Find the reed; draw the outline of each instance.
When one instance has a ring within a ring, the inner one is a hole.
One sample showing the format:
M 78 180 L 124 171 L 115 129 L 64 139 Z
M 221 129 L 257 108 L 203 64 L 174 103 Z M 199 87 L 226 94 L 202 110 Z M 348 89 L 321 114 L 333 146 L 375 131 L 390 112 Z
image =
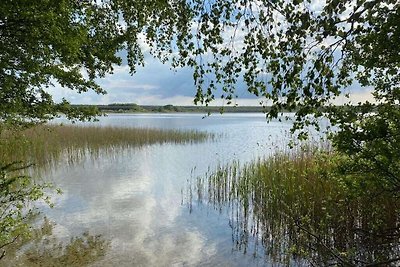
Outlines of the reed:
M 103 152 L 107 153 L 120 149 L 156 144 L 173 143 L 180 144 L 201 142 L 215 137 L 211 134 L 192 130 L 185 131 L 181 130 L 169 130 L 142 128 L 105 127 L 95 126 L 59 125 L 41 125 L 20 132 L 6 131 L 1 132 L 0 139 L 0 162 L 7 162 L 21 161 L 33 163 L 40 166 L 48 164 L 53 164 L 63 160 L 73 162 L 81 158 L 86 155 L 97 156 Z
M 228 209 L 230 216 L 230 224 L 232 228 L 235 246 L 246 253 L 252 240 L 257 244 L 261 241 L 262 249 L 268 258 L 280 263 L 302 265 L 350 265 L 387 264 L 399 262 L 400 250 L 400 199 L 389 192 L 378 192 L 367 185 L 355 185 L 356 178 L 341 174 L 340 169 L 347 157 L 335 153 L 310 148 L 286 151 L 265 159 L 261 159 L 242 166 L 237 162 L 217 168 L 213 173 L 197 179 L 196 190 L 198 199 L 209 203 L 219 210 Z

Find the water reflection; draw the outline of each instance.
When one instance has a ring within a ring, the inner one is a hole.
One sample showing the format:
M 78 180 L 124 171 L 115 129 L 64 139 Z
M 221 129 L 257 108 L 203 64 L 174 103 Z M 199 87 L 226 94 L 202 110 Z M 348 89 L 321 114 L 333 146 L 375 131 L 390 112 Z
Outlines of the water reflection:
M 327 178 L 316 177 L 315 158 L 301 156 L 297 158 L 276 157 L 244 165 L 234 162 L 227 166 L 222 166 L 204 176 L 199 177 L 189 183 L 186 198 L 189 211 L 193 212 L 193 206 L 209 205 L 222 214 L 227 214 L 232 233 L 233 248 L 256 257 L 263 254 L 265 260 L 284 265 L 307 266 L 394 266 L 400 263 L 400 202 L 398 197 L 389 192 L 373 192 L 351 196 L 339 184 Z
M 110 242 L 99 235 L 93 235 L 88 232 L 82 234 L 63 241 L 54 234 L 54 230 L 58 227 L 45 217 L 42 225 L 35 229 L 31 230 L 30 236 L 23 237 L 19 237 L 11 244 L 7 246 L 7 252 L 1 262 L 2 266 L 28 266 L 37 267 L 80 266 L 86 266 L 95 263 L 103 258 L 110 246 Z
M 181 205 L 181 190 L 195 168 L 193 176 L 204 172 L 208 169 L 235 159 L 248 161 L 258 156 L 269 154 L 278 146 L 283 145 L 287 142 L 285 132 L 291 125 L 277 123 L 266 124 L 263 114 L 233 115 L 203 119 L 201 115 L 170 115 L 166 118 L 162 115 L 127 115 L 123 114 L 101 119 L 100 124 L 104 125 L 188 129 L 200 130 L 224 136 L 211 142 L 180 144 L 159 144 L 113 151 L 116 153 L 102 153 L 94 160 L 88 156 L 70 166 L 59 166 L 45 175 L 65 192 L 62 196 L 54 196 L 55 208 L 50 210 L 45 206 L 40 208 L 47 216 L 58 223 L 60 238 L 73 236 L 88 230 L 102 234 L 110 243 L 110 247 L 105 256 L 96 266 L 169 266 L 173 265 L 208 266 L 230 266 L 269 265 L 268 261 L 251 255 L 245 257 L 231 248 L 232 234 L 225 218 L 218 213 L 197 206 L 189 216 L 185 207 Z

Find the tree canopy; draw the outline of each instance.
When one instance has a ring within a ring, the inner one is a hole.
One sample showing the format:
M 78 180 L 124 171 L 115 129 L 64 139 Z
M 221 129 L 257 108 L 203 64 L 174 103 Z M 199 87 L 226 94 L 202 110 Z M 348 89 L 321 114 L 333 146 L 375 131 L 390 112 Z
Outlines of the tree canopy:
M 310 125 L 319 127 L 319 117 L 326 117 L 337 130 L 330 136 L 336 149 L 350 159 L 340 168 L 352 179 L 376 183 L 376 187 L 400 192 L 400 0 L 152 0 L 1 0 L 0 5 L 0 134 L 3 126 L 25 126 L 45 122 L 63 113 L 70 119 L 91 119 L 98 111 L 85 107 L 72 107 L 66 99 L 57 104 L 46 89 L 56 84 L 83 93 L 91 90 L 101 94 L 107 92 L 96 83 L 107 74 L 111 74 L 116 65 L 122 64 L 121 51 L 126 51 L 130 72 L 134 74 L 138 66 L 144 65 L 146 52 L 173 67 L 189 67 L 193 69 L 194 102 L 207 105 L 217 97 L 227 100 L 228 105 L 235 98 L 239 82 L 243 82 L 250 93 L 260 97 L 268 119 L 276 118 L 284 111 L 295 111 L 295 119 L 292 130 L 301 138 L 306 136 L 305 128 Z M 0 249 L 14 241 L 17 236 L 27 231 L 26 219 L 33 213 L 24 210 L 26 203 L 46 197 L 42 190 L 48 185 L 38 186 L 27 176 L 12 173 L 25 167 L 14 163 L 5 164 L 0 161 L 0 196 L 2 203 Z M 363 87 L 372 92 L 375 101 L 340 107 L 334 105 L 334 99 L 347 93 L 350 86 Z M 0 259 L 5 255 L 0 252 Z
M 194 102 L 207 105 L 218 96 L 230 101 L 236 97 L 236 87 L 239 81 L 244 81 L 248 91 L 261 98 L 264 105 L 272 106 L 265 111 L 268 118 L 276 118 L 283 110 L 293 110 L 297 116 L 292 130 L 301 130 L 311 124 L 318 128 L 318 117 L 326 116 L 339 129 L 335 137 L 337 147 L 348 153 L 363 154 L 366 147 L 399 147 L 400 55 L 400 3 L 395 0 L 328 0 L 324 1 L 300 0 L 262 0 L 258 1 L 236 0 L 112 0 L 93 1 L 67 0 L 52 1 L 48 0 L 7 0 L 0 3 L 0 120 L 4 122 L 21 123 L 34 123 L 49 120 L 61 112 L 72 118 L 85 119 L 96 113 L 95 110 L 71 108 L 68 102 L 55 103 L 45 89 L 56 83 L 79 92 L 93 90 L 98 93 L 106 93 L 95 81 L 112 72 L 114 66 L 122 63 L 117 51 L 127 50 L 127 59 L 132 75 L 138 66 L 144 64 L 145 51 L 150 47 L 150 53 L 164 62 L 168 62 L 174 67 L 192 67 L 195 88 Z M 344 94 L 351 85 L 371 89 L 376 103 L 358 103 L 359 108 L 337 109 L 333 103 L 335 98 Z M 399 151 L 388 154 L 372 149 L 373 153 L 368 155 L 378 160 L 377 166 L 384 166 L 400 159 Z M 390 177 L 388 170 L 397 166 L 384 169 Z M 305 133 L 300 131 L 300 138 Z M 215 96 L 222 90 L 223 94 Z
M 155 0 L 137 1 L 116 0 L 88 1 L 71 0 L 49 1 L 10 0 L 0 3 L 1 86 L 2 118 L 7 118 L 15 114 L 34 119 L 43 118 L 58 111 L 71 112 L 65 102 L 55 106 L 45 88 L 56 82 L 65 87 L 82 92 L 93 90 L 99 93 L 105 93 L 96 83 L 96 79 L 112 72 L 114 64 L 120 64 L 121 60 L 116 53 L 121 50 L 127 50 L 129 64 L 133 74 L 137 65 L 144 64 L 143 43 L 149 44 L 152 54 L 164 62 L 170 60 L 173 66 L 190 66 L 194 68 L 194 80 L 197 87 L 196 102 L 208 103 L 214 99 L 218 84 L 224 91 L 223 98 L 230 100 L 235 97 L 235 87 L 238 79 L 243 79 L 251 93 L 265 98 L 267 104 L 274 106 L 268 114 L 272 119 L 281 110 L 296 110 L 299 122 L 308 114 L 321 115 L 321 109 L 353 82 L 375 87 L 375 99 L 398 104 L 399 56 L 399 3 L 394 0 L 378 1 L 354 0 L 340 1 L 335 0 L 325 1 L 245 1 L 241 0 L 227 1 L 182 0 L 166 1 Z
M 46 0 L 31 1 L 27 0 L 9 0 L 0 2 L 0 103 L 0 118 L 3 122 L 22 123 L 35 123 L 49 120 L 60 112 L 65 113 L 69 118 L 86 119 L 95 114 L 94 110 L 71 108 L 68 102 L 55 103 L 46 89 L 57 83 L 62 86 L 76 91 L 80 93 L 92 90 L 98 93 L 106 93 L 96 82 L 96 78 L 101 78 L 112 72 L 115 65 L 121 64 L 121 58 L 117 56 L 117 51 L 127 49 L 128 61 L 133 74 L 137 65 L 143 64 L 143 53 L 140 44 L 140 37 L 144 32 L 149 42 L 157 43 L 157 52 L 161 54 L 171 42 L 177 32 L 188 33 L 181 27 L 190 25 L 184 22 L 185 13 L 189 17 L 191 12 L 180 10 L 187 7 L 183 1 L 96 1 L 62 0 L 58 1 Z

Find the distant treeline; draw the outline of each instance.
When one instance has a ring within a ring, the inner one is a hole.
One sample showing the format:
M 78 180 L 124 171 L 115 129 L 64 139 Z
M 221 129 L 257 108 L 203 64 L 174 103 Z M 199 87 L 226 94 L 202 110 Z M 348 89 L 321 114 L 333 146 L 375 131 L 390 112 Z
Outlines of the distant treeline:
M 145 113 L 172 113 L 176 112 L 205 113 L 213 113 L 224 112 L 228 113 L 237 112 L 261 112 L 269 109 L 268 107 L 254 106 L 227 106 L 223 107 L 217 106 L 182 106 L 166 105 L 162 106 L 152 105 L 139 105 L 132 103 L 112 103 L 114 104 L 102 105 L 73 105 L 79 107 L 88 106 L 97 107 L 100 111 L 105 112 L 126 113 L 130 112 Z
M 254 106 L 223 106 L 225 107 L 217 106 L 175 106 L 170 104 L 162 106 L 156 105 L 140 105 L 133 103 L 114 103 L 106 105 L 72 105 L 78 107 L 97 107 L 101 112 L 118 113 L 174 113 L 178 112 L 195 113 L 218 113 L 220 112 L 227 113 L 266 112 L 270 111 L 272 107 Z M 322 112 L 334 109 L 339 109 L 343 112 L 349 109 L 357 109 L 361 112 L 363 111 L 361 107 L 346 105 L 344 106 L 335 106 L 320 108 Z M 294 112 L 297 110 L 284 110 L 284 112 Z

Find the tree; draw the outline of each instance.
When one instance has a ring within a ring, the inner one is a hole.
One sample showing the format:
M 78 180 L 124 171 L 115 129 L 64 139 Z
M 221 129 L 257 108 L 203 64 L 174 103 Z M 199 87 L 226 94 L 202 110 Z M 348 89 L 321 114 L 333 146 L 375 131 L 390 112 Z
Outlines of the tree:
M 144 63 L 138 36 L 147 30 L 147 37 L 158 44 L 161 53 L 169 43 L 179 16 L 180 2 L 173 5 L 159 1 L 97 1 L 63 0 L 59 1 L 43 0 L 34 1 L 24 0 L 9 0 L 0 2 L 0 103 L 0 121 L 13 125 L 38 123 L 47 121 L 62 112 L 72 119 L 87 119 L 96 114 L 96 110 L 85 108 L 72 108 L 66 100 L 56 104 L 46 89 L 56 83 L 80 93 L 92 90 L 98 93 L 106 93 L 96 82 L 96 78 L 102 78 L 108 73 L 112 73 L 113 65 L 121 63 L 121 58 L 115 54 L 119 51 L 126 48 L 132 73 L 137 65 Z
M 394 0 L 330 0 L 323 2 L 307 0 L 276 0 L 272 1 L 226 0 L 209 1 L 201 0 L 131 0 L 78 1 L 74 0 L 50 1 L 9 0 L 0 2 L 0 120 L 3 125 L 23 125 L 47 121 L 61 112 L 71 119 L 89 119 L 98 112 L 89 108 L 72 108 L 66 100 L 56 104 L 45 89 L 55 83 L 79 92 L 93 90 L 98 93 L 106 93 L 95 81 L 112 72 L 115 65 L 122 63 L 117 51 L 126 50 L 131 73 L 135 73 L 136 67 L 144 64 L 143 44 L 150 46 L 150 53 L 164 62 L 170 62 L 173 67 L 191 67 L 196 88 L 195 102 L 208 105 L 222 88 L 222 97 L 230 102 L 235 96 L 238 81 L 243 81 L 251 93 L 262 98 L 264 105 L 271 105 L 265 111 L 269 119 L 276 118 L 283 110 L 295 111 L 296 117 L 292 130 L 301 138 L 306 136 L 305 126 L 319 127 L 319 117 L 327 117 L 339 130 L 333 138 L 337 148 L 354 157 L 357 162 L 369 158 L 365 163 L 389 179 L 392 186 L 400 187 L 400 177 L 396 174 L 399 167 L 399 136 L 398 131 L 400 91 L 399 87 L 400 3 Z M 344 110 L 335 108 L 333 100 L 344 93 L 351 84 L 372 89 L 376 103 L 358 103 L 359 109 L 349 108 Z M 376 147 L 389 147 L 391 152 L 377 151 Z
M 71 109 L 66 101 L 56 105 L 44 89 L 55 82 L 79 92 L 94 90 L 99 93 L 106 92 L 96 84 L 96 79 L 112 72 L 114 64 L 120 64 L 122 59 L 115 54 L 121 50 L 127 50 L 128 60 L 133 75 L 137 66 L 144 64 L 143 42 L 150 46 L 150 53 L 164 62 L 170 61 L 173 67 L 191 66 L 194 70 L 194 81 L 197 87 L 195 102 L 206 104 L 214 100 L 218 87 L 224 91 L 222 97 L 229 101 L 236 97 L 235 92 L 237 82 L 242 79 L 251 93 L 264 98 L 264 103 L 273 106 L 267 111 L 268 118 L 276 118 L 283 109 L 296 111 L 295 130 L 309 124 L 319 125 L 307 115 L 323 116 L 327 106 L 349 86 L 354 83 L 367 87 L 374 87 L 376 100 L 395 106 L 399 104 L 399 2 L 394 0 L 348 0 L 344 1 L 328 0 L 319 8 L 318 1 L 302 0 L 251 1 L 235 0 L 231 1 L 177 0 L 164 1 L 158 0 L 135 1 L 119 0 L 85 1 L 73 0 L 51 1 L 8 0 L 0 3 L 0 32 L 1 58 L 0 79 L 2 108 L 1 119 L 25 117 L 36 120 L 47 120 L 60 111 L 68 114 L 72 117 L 85 118 L 84 113 Z M 330 116 L 334 124 L 338 119 Z
M 286 109 L 296 113 L 293 131 L 299 130 L 300 139 L 306 135 L 304 128 L 310 125 L 319 127 L 318 118 L 325 116 L 339 129 L 332 137 L 337 149 L 348 154 L 353 162 L 345 171 L 361 175 L 367 174 L 383 182 L 383 187 L 398 191 L 400 187 L 400 136 L 399 132 L 400 118 L 400 2 L 396 0 L 327 0 L 323 2 L 307 0 L 213 0 L 34 0 L 2 0 L 0 7 L 0 127 L 30 125 L 50 120 L 61 112 L 71 119 L 88 119 L 97 113 L 96 109 L 72 108 L 66 100 L 56 104 L 45 89 L 56 83 L 81 93 L 90 90 L 100 93 L 106 93 L 95 81 L 112 72 L 115 64 L 122 64 L 117 51 L 126 50 L 131 73 L 135 73 L 136 67 L 144 64 L 143 44 L 148 44 L 152 55 L 176 67 L 191 66 L 196 89 L 195 102 L 208 105 L 222 89 L 222 98 L 230 101 L 235 97 L 237 82 L 243 80 L 248 91 L 263 98 L 263 104 L 272 106 L 264 111 L 269 119 L 275 118 Z M 357 107 L 336 108 L 332 101 L 353 84 L 372 88 L 376 103 L 359 103 Z M 0 173 L 1 183 L 6 182 L 4 173 Z M 30 199 L 29 187 L 25 196 Z
M 399 144 L 398 131 L 400 91 L 399 86 L 400 10 L 398 1 L 392 0 L 328 0 L 319 8 L 318 1 L 302 0 L 247 1 L 161 0 L 132 1 L 122 0 L 85 1 L 73 0 L 49 1 L 8 0 L 0 2 L 0 120 L 5 124 L 27 124 L 47 121 L 61 112 L 66 114 L 68 118 L 87 119 L 96 114 L 96 110 L 85 108 L 71 108 L 68 102 L 55 103 L 45 89 L 55 83 L 82 93 L 91 90 L 100 93 L 106 93 L 95 81 L 113 71 L 113 65 L 122 63 L 117 51 L 126 50 L 132 75 L 138 65 L 144 65 L 143 43 L 150 45 L 150 53 L 164 62 L 169 61 L 173 67 L 191 66 L 194 71 L 194 81 L 197 88 L 195 103 L 207 104 L 214 100 L 217 89 L 223 89 L 222 97 L 230 102 L 235 97 L 237 82 L 243 79 L 249 92 L 261 97 L 272 107 L 266 110 L 267 118 L 275 118 L 284 110 L 296 111 L 296 118 L 292 131 L 299 130 L 300 139 L 306 135 L 304 127 L 310 125 L 319 128 L 318 117 L 327 116 L 332 124 L 339 127 L 339 132 L 335 135 L 337 147 L 350 154 L 372 157 L 376 167 L 393 178 L 398 187 L 400 178 L 396 175 L 400 156 L 392 151 L 385 156 L 380 152 L 364 152 L 378 145 L 369 143 L 381 138 L 387 146 L 397 148 Z M 351 84 L 372 88 L 376 103 L 357 104 L 363 111 L 361 116 L 357 109 L 347 109 L 343 112 L 334 107 L 332 101 L 346 90 Z M 378 131 L 377 124 L 386 124 L 386 130 Z M 391 168 L 384 161 L 397 162 Z M 369 135 L 361 138 L 358 131 Z
M 153 53 L 164 61 L 164 54 L 175 36 L 179 36 L 176 32 L 188 32 L 180 27 L 190 26 L 189 20 L 185 22 L 185 13 L 190 17 L 187 4 L 181 1 L 170 2 L 162 1 L 132 1 L 40 0 L 6 0 L 0 2 L 0 132 L 45 122 L 63 113 L 70 119 L 91 119 L 98 112 L 91 108 L 74 108 L 65 100 L 57 104 L 45 89 L 57 83 L 62 86 L 81 93 L 91 90 L 101 94 L 106 92 L 96 82 L 96 78 L 101 78 L 112 72 L 115 65 L 121 64 L 121 58 L 117 56 L 117 52 L 126 49 L 129 64 L 133 74 L 137 65 L 143 65 L 144 57 L 140 44 L 140 37 L 145 32 L 148 42 L 153 43 Z M 4 253 L 4 247 L 13 242 L 18 235 L 26 234 L 28 229 L 27 219 L 34 212 L 29 209 L 29 204 L 41 198 L 46 198 L 43 189 L 48 186 L 37 184 L 29 177 L 19 173 L 23 168 L 15 163 L 4 163 L 0 161 L 0 229 L 0 248 Z
M 207 103 L 213 100 L 215 89 L 221 87 L 224 93 L 221 97 L 229 101 L 235 98 L 235 86 L 240 78 L 244 80 L 250 93 L 263 98 L 271 108 L 265 111 L 269 119 L 276 118 L 283 110 L 295 111 L 296 117 L 292 131 L 297 132 L 299 138 L 307 137 L 306 126 L 312 125 L 319 129 L 319 117 L 326 117 L 338 129 L 331 137 L 337 149 L 347 154 L 354 163 L 347 170 L 353 174 L 372 177 L 385 187 L 398 191 L 400 187 L 400 127 L 400 30 L 400 2 L 391 0 L 349 0 L 345 1 L 329 0 L 324 2 L 318 7 L 319 1 L 300 0 L 286 1 L 197 1 L 193 4 L 197 20 L 197 46 L 191 50 L 193 57 L 188 60 L 195 68 L 194 78 L 197 85 L 197 94 L 195 100 Z M 371 88 L 376 103 L 360 103 L 339 108 L 334 106 L 334 99 L 346 92 L 350 85 Z M 202 56 L 210 52 L 211 61 L 201 61 Z
M 75 21 L 74 16 L 79 17 L 84 11 L 78 13 L 77 5 L 70 1 L 3 1 L 0 5 L 0 45 L 1 49 L 0 70 L 0 85 L 1 89 L 0 96 L 1 103 L 0 114 L 2 121 L 11 123 L 38 122 L 51 119 L 57 112 L 62 111 L 67 113 L 72 112 L 66 102 L 59 104 L 54 104 L 51 97 L 44 89 L 55 82 L 79 91 L 85 91 L 91 88 L 101 93 L 102 91 L 93 81 L 94 76 L 107 68 L 107 64 L 103 63 L 102 58 L 110 58 L 110 53 L 106 51 L 99 53 L 91 50 L 98 36 L 88 36 L 89 26 Z M 90 74 L 89 79 L 84 79 L 79 68 L 85 64 Z M 99 69 L 96 74 L 95 65 Z
M 399 147 L 398 129 L 400 92 L 399 86 L 400 10 L 398 1 L 391 0 L 326 1 L 320 8 L 317 1 L 285 0 L 267 1 L 220 0 L 216 1 L 188 0 L 163 1 L 159 0 L 133 1 L 122 0 L 82 1 L 75 0 L 49 1 L 8 0 L 0 2 L 0 102 L 0 120 L 14 125 L 47 121 L 63 111 L 70 118 L 86 119 L 95 114 L 94 110 L 71 108 L 66 100 L 55 104 L 45 89 L 56 82 L 65 87 L 82 92 L 93 90 L 99 93 L 106 92 L 96 84 L 96 78 L 100 78 L 113 71 L 113 65 L 122 63 L 116 52 L 126 49 L 132 74 L 144 61 L 143 42 L 150 46 L 150 53 L 164 62 L 169 61 L 173 67 L 191 66 L 194 70 L 194 80 L 197 90 L 194 102 L 207 104 L 214 100 L 219 88 L 224 92 L 221 97 L 229 101 L 236 97 L 235 93 L 237 82 L 242 79 L 245 83 L 249 92 L 261 97 L 272 107 L 266 111 L 268 119 L 275 118 L 284 110 L 296 111 L 296 116 L 293 131 L 300 130 L 299 138 L 305 136 L 304 126 L 312 125 L 318 128 L 318 117 L 327 116 L 332 124 L 339 127 L 339 132 L 335 135 L 337 147 L 350 154 L 367 156 L 398 185 L 400 178 L 395 174 L 398 167 L 399 154 L 393 150 L 385 156 L 371 147 L 381 146 L 371 143 L 380 138 L 387 147 Z M 361 114 L 355 109 L 338 110 L 331 102 L 353 84 L 372 88 L 376 103 L 359 103 Z M 386 125 L 385 129 L 377 130 L 382 123 Z M 397 162 L 390 168 L 386 162 Z M 365 134 L 362 138 L 358 132 Z

